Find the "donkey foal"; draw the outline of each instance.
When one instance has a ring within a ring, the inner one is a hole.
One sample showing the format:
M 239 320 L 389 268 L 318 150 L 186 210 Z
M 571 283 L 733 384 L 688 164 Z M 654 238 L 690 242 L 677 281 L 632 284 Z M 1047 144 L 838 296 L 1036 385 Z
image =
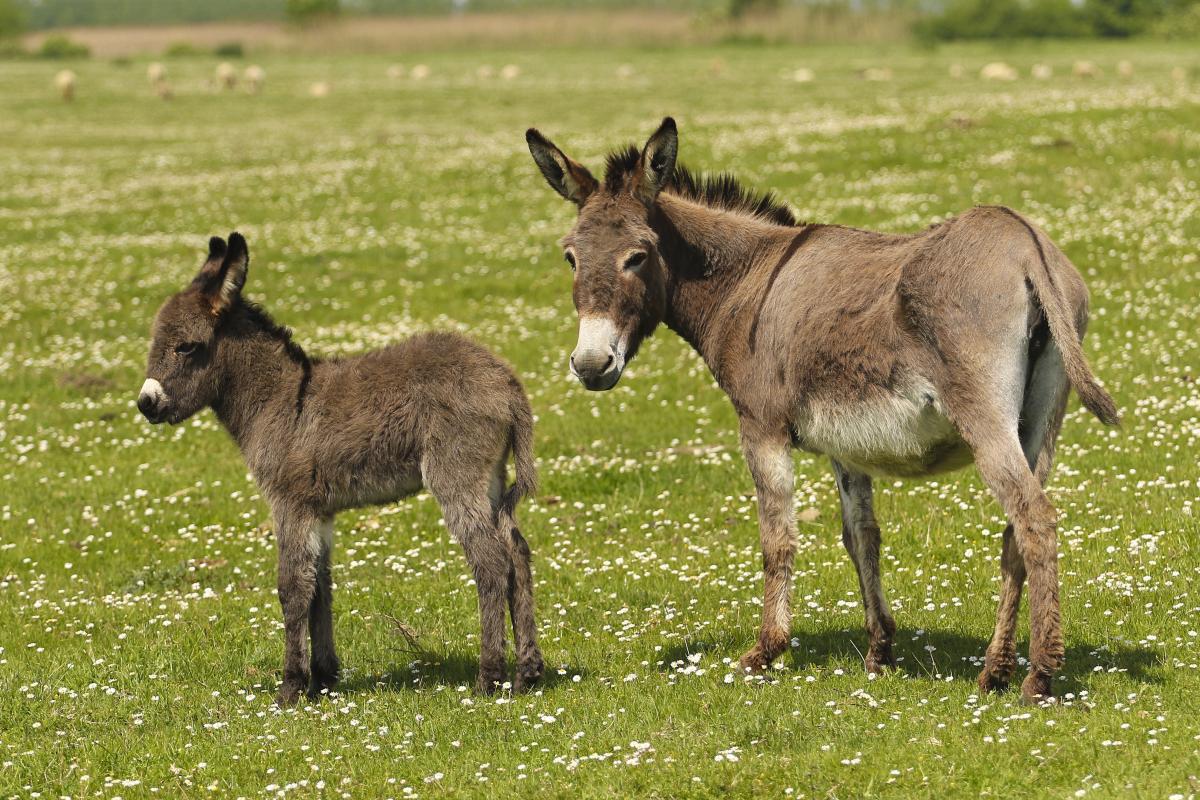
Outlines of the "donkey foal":
M 206 262 L 190 285 L 166 301 L 156 316 L 145 381 L 137 406 L 151 423 L 177 423 L 210 406 L 238 445 L 274 516 L 278 547 L 278 591 L 284 617 L 286 642 L 283 680 L 277 702 L 292 705 L 305 690 L 312 698 L 336 684 L 340 667 L 333 640 L 330 556 L 335 513 L 348 508 L 390 502 L 428 487 L 441 506 L 449 531 L 463 547 L 477 584 L 482 630 L 478 690 L 489 694 L 505 682 L 505 601 L 511 614 L 517 665 L 512 690 L 520 692 L 541 678 L 543 663 L 536 639 L 529 547 L 515 524 L 515 506 L 535 487 L 531 407 L 513 370 L 480 345 L 452 333 L 430 333 L 354 358 L 322 360 L 310 357 L 262 309 L 240 297 L 249 264 L 245 238 L 234 232 L 228 242 L 212 237 Z M 515 484 L 506 485 L 509 454 L 515 459 Z

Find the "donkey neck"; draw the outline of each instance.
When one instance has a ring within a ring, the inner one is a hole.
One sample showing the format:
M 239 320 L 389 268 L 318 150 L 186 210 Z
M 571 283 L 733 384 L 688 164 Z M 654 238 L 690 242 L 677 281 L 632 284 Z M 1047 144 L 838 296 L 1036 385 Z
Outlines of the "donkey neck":
M 715 368 L 713 349 L 718 345 L 710 334 L 722 327 L 725 301 L 737 294 L 741 284 L 767 261 L 784 257 L 800 229 L 783 226 L 739 212 L 714 208 L 664 193 L 659 196 L 652 224 L 659 239 L 659 249 L 665 261 L 667 303 L 663 322 L 698 351 L 711 368 Z
M 228 322 L 229 330 L 218 355 L 219 389 L 213 408 L 220 420 L 247 456 L 265 426 L 278 422 L 278 416 L 266 412 L 274 406 L 291 401 L 298 415 L 311 373 L 312 364 L 299 346 L 294 344 L 287 333 L 257 314 L 238 309 L 236 317 Z

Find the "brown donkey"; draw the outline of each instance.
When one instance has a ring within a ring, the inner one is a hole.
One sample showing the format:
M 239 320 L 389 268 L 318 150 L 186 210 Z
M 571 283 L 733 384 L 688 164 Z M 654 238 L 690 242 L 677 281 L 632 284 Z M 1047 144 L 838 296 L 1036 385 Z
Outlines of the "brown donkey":
M 333 640 L 330 559 L 334 514 L 347 508 L 391 502 L 427 487 L 441 505 L 448 529 L 464 549 L 477 584 L 482 630 L 478 690 L 491 693 L 505 681 L 505 599 L 511 614 L 517 663 L 512 689 L 519 692 L 538 680 L 544 667 L 537 644 L 528 545 L 515 525 L 515 505 L 534 488 L 531 408 L 518 379 L 503 361 L 468 339 L 450 333 L 430 333 L 354 358 L 323 360 L 310 357 L 265 312 L 240 296 L 247 275 L 248 251 L 244 237 L 234 232 L 228 242 L 211 238 L 207 261 L 189 286 L 166 301 L 154 321 L 146 378 L 137 406 L 151 423 L 177 423 L 210 406 L 238 445 L 274 516 L 278 547 L 278 590 L 285 623 L 285 665 L 278 703 L 291 704 L 306 690 L 311 697 L 336 684 L 340 667 Z M 510 453 L 516 464 L 516 483 L 507 487 L 506 466 Z
M 1117 424 L 1117 408 L 1089 371 L 1081 349 L 1089 299 L 1080 275 L 1061 251 L 1027 220 L 1005 207 L 981 207 L 914 235 L 883 234 L 832 225 L 800 224 L 772 196 L 750 194 L 727 175 L 701 180 L 675 163 L 679 138 L 669 117 L 641 150 L 632 147 L 610 154 L 602 183 L 535 130 L 526 132 L 530 151 L 551 187 L 578 206 L 577 222 L 561 243 L 574 273 L 573 299 L 579 315 L 579 341 L 569 369 L 590 390 L 613 387 L 643 339 L 664 322 L 699 352 L 738 413 L 743 451 L 757 489 L 765 581 L 763 617 L 758 643 L 740 659 L 744 668 L 761 671 L 784 651 L 790 638 L 790 599 L 795 543 L 791 446 L 831 456 L 841 499 L 844 543 L 857 569 L 870 640 L 865 666 L 872 673 L 892 664 L 895 626 L 879 575 L 880 532 L 872 508 L 872 476 L 925 476 L 975 463 L 1007 514 L 998 620 L 978 684 L 987 691 L 1006 687 L 1017 665 L 1014 638 L 1022 585 L 1029 576 L 1031 614 L 1030 672 L 1021 689 L 1025 700 L 1051 697 L 1051 678 L 1063 663 L 1056 555 L 1056 513 L 1044 491 L 1070 386 L 1104 423 Z

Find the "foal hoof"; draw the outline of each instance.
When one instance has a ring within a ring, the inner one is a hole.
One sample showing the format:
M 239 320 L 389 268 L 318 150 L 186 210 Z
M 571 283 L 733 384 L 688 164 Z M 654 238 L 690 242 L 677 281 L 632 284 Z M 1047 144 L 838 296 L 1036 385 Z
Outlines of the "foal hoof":
M 514 677 L 512 690 L 514 694 L 526 692 L 540 681 L 544 673 L 544 665 L 540 653 L 536 659 L 517 665 Z
M 481 668 L 476 683 L 475 689 L 478 694 L 485 695 L 491 695 L 505 688 L 506 678 L 505 673 L 503 669 L 486 669 Z

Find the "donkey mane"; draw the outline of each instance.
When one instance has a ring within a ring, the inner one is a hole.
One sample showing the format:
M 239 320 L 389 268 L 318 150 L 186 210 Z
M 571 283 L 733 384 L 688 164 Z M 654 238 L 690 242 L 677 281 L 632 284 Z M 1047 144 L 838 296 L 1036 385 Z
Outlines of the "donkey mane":
M 793 227 L 800 224 L 785 203 L 770 192 L 757 192 L 746 187 L 731 174 L 702 175 L 694 173 L 677 163 L 670 181 L 663 189 L 684 198 L 714 208 L 740 212 L 784 226 Z M 642 152 L 635 146 L 631 146 L 613 151 L 607 156 L 604 183 L 609 192 L 617 192 L 625 185 L 636 169 Z

